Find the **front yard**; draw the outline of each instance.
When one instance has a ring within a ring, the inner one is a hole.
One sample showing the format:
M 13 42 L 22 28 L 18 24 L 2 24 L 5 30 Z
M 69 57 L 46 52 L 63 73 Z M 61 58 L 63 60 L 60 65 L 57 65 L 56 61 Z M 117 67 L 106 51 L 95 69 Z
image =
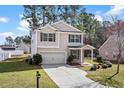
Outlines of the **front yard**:
M 36 71 L 39 71 L 41 75 L 40 82 L 40 87 L 43 88 L 54 88 L 58 87 L 49 77 L 40 66 L 38 67 L 39 66 L 30 65 L 25 62 L 24 61 L 25 57 L 23 56 L 21 57 L 14 57 L 3 62 L 0 62 L 0 87 L 3 88 L 35 88 L 36 86 Z
M 106 85 L 120 88 L 124 87 L 124 64 L 121 64 L 120 67 L 120 73 L 114 77 L 113 78 L 112 80 L 108 80 L 107 78 L 112 75 L 115 74 L 117 66 L 116 64 L 113 64 L 112 68 L 102 69 L 98 69 L 95 71 L 91 71 L 89 72 L 88 70 L 91 68 L 87 66 L 85 67 L 80 67 L 82 70 L 88 71 L 88 73 L 86 76 L 87 77 L 104 85 Z M 89 62 L 89 60 L 86 61 Z M 95 63 L 94 61 L 93 63 Z

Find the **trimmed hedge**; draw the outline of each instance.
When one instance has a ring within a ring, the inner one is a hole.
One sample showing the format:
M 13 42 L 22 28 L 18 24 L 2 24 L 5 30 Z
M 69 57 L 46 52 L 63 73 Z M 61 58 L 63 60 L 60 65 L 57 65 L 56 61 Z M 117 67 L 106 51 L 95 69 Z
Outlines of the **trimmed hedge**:
M 67 61 L 68 64 L 72 64 L 70 63 L 74 60 L 73 59 L 77 58 L 73 55 L 69 55 L 71 56 L 68 56 Z
M 97 69 L 97 67 L 94 63 L 93 65 L 90 69 L 90 71 L 96 71 Z
M 38 65 L 42 63 L 43 60 L 41 55 L 39 54 L 34 54 L 33 56 L 33 60 L 34 64 Z
M 104 61 L 104 65 L 105 63 L 108 67 L 112 67 L 112 63 L 109 61 Z
M 101 67 L 102 65 L 102 69 L 107 69 L 108 65 L 107 67 L 107 64 L 102 64 Z

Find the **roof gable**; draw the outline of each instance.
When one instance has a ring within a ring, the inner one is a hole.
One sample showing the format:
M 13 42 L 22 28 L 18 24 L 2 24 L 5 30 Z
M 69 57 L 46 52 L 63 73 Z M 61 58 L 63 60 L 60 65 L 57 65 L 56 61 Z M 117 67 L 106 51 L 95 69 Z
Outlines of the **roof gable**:
M 118 45 L 117 41 L 118 43 L 117 38 L 118 38 L 117 35 L 111 35 L 103 44 L 99 49 L 99 52 L 101 50 L 105 50 L 109 51 L 114 50 L 118 50 L 117 43 Z M 124 39 L 124 37 L 120 37 L 120 42 L 123 43 Z
M 41 27 L 38 29 L 39 31 L 44 30 L 50 32 L 51 32 L 50 29 L 54 30 L 53 31 L 66 32 L 71 32 L 78 33 L 82 33 L 82 31 L 74 27 L 69 24 L 65 23 L 67 22 L 61 21 L 57 21 L 59 22 L 56 22 L 50 25 L 48 24 L 43 27 Z
M 38 29 L 38 31 L 43 32 L 51 33 L 52 32 L 56 32 L 57 30 L 57 29 L 48 24 L 49 25 L 45 25 L 45 26 Z
M 18 45 L 20 46 L 26 46 L 30 47 L 31 45 L 31 44 L 23 42 L 22 40 L 20 44 Z
M 38 29 L 42 30 L 41 29 L 49 28 L 54 30 L 58 30 L 57 29 L 48 24 L 49 25 L 45 25 L 45 26 Z
M 51 26 L 62 32 L 77 32 L 81 33 L 83 32 L 78 29 L 70 25 L 63 21 L 58 21 L 60 22 L 53 23 Z

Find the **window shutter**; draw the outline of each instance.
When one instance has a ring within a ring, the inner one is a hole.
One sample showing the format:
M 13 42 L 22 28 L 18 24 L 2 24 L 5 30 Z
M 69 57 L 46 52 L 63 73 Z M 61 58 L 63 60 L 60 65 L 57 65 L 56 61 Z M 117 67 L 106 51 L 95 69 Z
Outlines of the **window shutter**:
M 80 44 L 81 42 L 81 34 L 80 36 Z
M 70 41 L 70 36 L 69 34 L 68 41 L 69 43 Z
M 54 33 L 54 41 L 55 43 L 55 38 L 56 38 Z
M 42 33 L 40 33 L 40 39 L 42 42 Z

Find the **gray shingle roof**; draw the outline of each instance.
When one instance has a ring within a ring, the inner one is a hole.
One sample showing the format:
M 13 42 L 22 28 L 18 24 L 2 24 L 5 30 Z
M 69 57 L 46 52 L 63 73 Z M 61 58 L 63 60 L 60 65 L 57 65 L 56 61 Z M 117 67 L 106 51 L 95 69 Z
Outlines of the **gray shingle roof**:
M 105 59 L 113 60 L 113 58 L 114 60 L 113 55 L 118 53 L 118 45 L 117 41 L 118 43 L 117 36 L 115 35 L 113 35 L 109 37 L 105 42 L 99 49 L 99 54 Z M 123 46 L 124 38 L 124 37 L 120 37 L 120 42 Z M 124 51 L 121 52 L 124 53 Z M 123 56 L 124 58 L 124 55 L 122 55 Z M 124 48 L 123 47 L 123 49 L 124 49 Z

